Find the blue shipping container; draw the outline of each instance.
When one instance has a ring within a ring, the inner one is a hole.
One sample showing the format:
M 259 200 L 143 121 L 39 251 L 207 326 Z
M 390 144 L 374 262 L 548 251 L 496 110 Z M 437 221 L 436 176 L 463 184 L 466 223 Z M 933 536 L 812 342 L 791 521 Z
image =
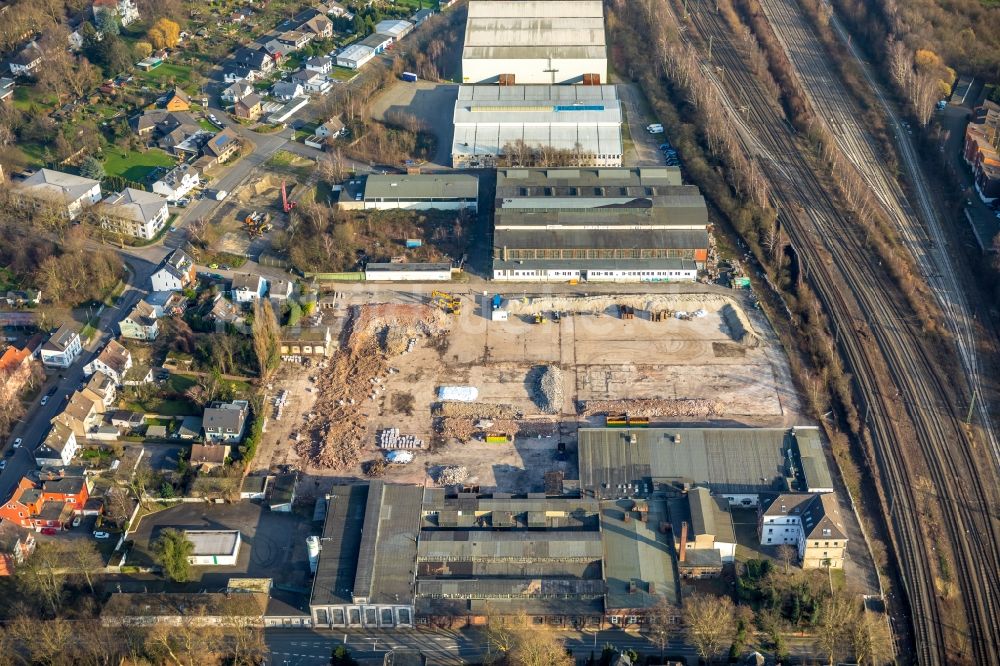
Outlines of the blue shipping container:
M 406 239 L 405 243 L 405 247 L 409 249 L 422 247 L 422 240 L 418 239 Z
M 410 82 L 415 82 L 419 79 L 416 74 L 411 72 L 402 72 L 402 80 Z

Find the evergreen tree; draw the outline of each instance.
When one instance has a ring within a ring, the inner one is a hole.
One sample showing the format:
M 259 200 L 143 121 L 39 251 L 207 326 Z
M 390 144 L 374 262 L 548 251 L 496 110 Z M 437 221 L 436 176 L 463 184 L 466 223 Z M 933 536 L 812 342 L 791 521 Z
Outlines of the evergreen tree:
M 86 178 L 90 178 L 99 181 L 105 178 L 105 172 L 102 162 L 92 155 L 88 155 L 83 161 L 80 168 L 80 175 Z

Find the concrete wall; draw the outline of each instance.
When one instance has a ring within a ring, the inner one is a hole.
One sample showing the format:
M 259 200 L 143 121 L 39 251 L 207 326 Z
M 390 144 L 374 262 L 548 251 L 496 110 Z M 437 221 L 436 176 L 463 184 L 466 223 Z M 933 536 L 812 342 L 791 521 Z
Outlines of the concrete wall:
M 584 74 L 601 74 L 601 83 L 607 83 L 607 58 L 600 59 L 571 59 L 567 60 L 553 59 L 550 67 L 549 59 L 519 59 L 515 60 L 463 59 L 462 66 L 463 83 L 497 83 L 501 74 L 515 74 L 515 84 L 573 84 L 582 82 Z M 556 72 L 544 71 L 555 68 Z

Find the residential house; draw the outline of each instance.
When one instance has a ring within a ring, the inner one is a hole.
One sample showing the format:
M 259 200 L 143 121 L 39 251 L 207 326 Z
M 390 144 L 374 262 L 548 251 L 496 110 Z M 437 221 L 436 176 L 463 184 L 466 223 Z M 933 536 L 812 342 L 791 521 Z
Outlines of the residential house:
M 183 120 L 172 113 L 161 109 L 146 111 L 130 118 L 129 123 L 131 130 L 141 137 L 166 134 L 170 132 L 184 124 Z
M 268 297 L 272 299 L 276 299 L 280 301 L 285 301 L 292 295 L 293 289 L 293 282 L 279 278 L 274 278 L 267 281 L 268 289 Z
M 376 24 L 375 29 L 375 34 L 382 35 L 392 38 L 392 42 L 397 42 L 414 29 L 414 24 L 408 21 L 402 20 L 387 19 Z
M 187 299 L 180 293 L 173 291 L 155 291 L 147 295 L 143 300 L 147 304 L 153 308 L 153 313 L 156 318 L 168 317 L 182 315 L 187 307 Z
M 74 512 L 81 511 L 89 499 L 92 488 L 90 481 L 83 475 L 65 475 L 41 480 L 42 501 L 66 502 L 74 507 Z
M 339 117 L 334 117 L 317 127 L 314 134 L 321 139 L 336 138 L 340 136 L 344 133 L 345 127 Z
M 168 93 L 164 102 L 164 108 L 168 111 L 190 111 L 191 103 L 190 97 L 184 91 L 176 87 Z
M 11 73 L 15 76 L 23 76 L 25 77 L 33 75 L 43 60 L 43 54 L 33 40 L 17 53 L 9 62 L 9 66 Z
M 36 381 L 40 382 L 43 377 L 42 372 L 34 360 L 30 349 L 26 348 L 20 349 L 11 345 L 0 356 L 0 402 L 11 404 L 18 400 L 22 392 Z
M 84 42 L 83 36 L 79 29 L 75 29 L 67 35 L 68 48 L 72 52 L 77 53 L 83 48 Z
M 303 48 L 311 41 L 313 37 L 311 34 L 297 30 L 290 30 L 280 34 L 277 39 L 282 43 L 292 47 L 296 50 Z
M 241 143 L 239 137 L 232 128 L 228 127 L 218 133 L 206 142 L 202 148 L 202 155 L 211 159 L 212 166 L 224 163 L 230 160 L 241 149 Z
M 138 386 L 154 382 L 153 368 L 149 365 L 143 364 L 138 364 L 132 366 L 126 373 L 121 384 L 125 386 Z
M 167 256 L 151 276 L 152 291 L 182 290 L 193 284 L 195 280 L 195 268 L 192 259 L 182 251 L 177 249 Z
M 15 191 L 22 206 L 30 205 L 37 208 L 44 205 L 52 206 L 64 217 L 73 220 L 86 208 L 99 202 L 102 198 L 100 183 L 92 179 L 43 168 L 39 170 L 18 184 Z
M 153 192 L 167 197 L 168 201 L 175 201 L 187 195 L 200 184 L 200 172 L 195 168 L 186 164 L 181 164 L 168 172 L 159 180 L 153 184 Z
M 197 416 L 189 416 L 184 417 L 180 425 L 177 429 L 175 435 L 177 438 L 188 441 L 197 439 L 201 436 L 202 428 L 202 418 Z
M 190 464 L 201 471 L 208 471 L 214 468 L 223 466 L 230 455 L 231 447 L 226 444 L 205 444 L 197 443 L 192 445 L 190 459 Z
M 161 195 L 129 187 L 119 193 L 110 195 L 103 201 L 104 207 L 101 211 L 101 226 L 113 232 L 146 240 L 152 240 L 164 226 L 169 216 L 166 198 Z
M 262 114 L 262 101 L 261 96 L 255 93 L 246 96 L 236 101 L 233 112 L 236 117 L 242 120 L 255 121 Z
M 414 24 L 414 28 L 420 25 L 428 19 L 435 13 L 433 9 L 429 8 L 419 9 L 411 18 L 411 22 Z
M 158 324 L 154 308 L 141 299 L 128 315 L 118 323 L 122 338 L 151 341 L 155 340 L 159 333 Z
M 220 294 L 216 297 L 211 310 L 207 317 L 215 322 L 217 332 L 225 332 L 227 324 L 233 326 L 240 330 L 245 329 L 245 317 L 240 306 L 236 305 L 231 301 Z
M 144 424 L 143 414 L 126 410 L 116 410 L 109 415 L 108 419 L 112 426 L 128 431 L 136 429 L 140 427 Z
M 323 40 L 332 37 L 333 33 L 333 24 L 331 20 L 321 14 L 319 14 L 307 20 L 299 26 L 299 31 L 312 36 L 313 39 Z
M 273 57 L 261 49 L 240 48 L 233 56 L 233 61 L 235 65 L 248 72 L 253 72 L 256 78 L 260 78 L 270 73 L 275 68 L 275 62 Z
M 333 0 L 329 0 L 322 2 L 317 6 L 318 10 L 333 16 L 336 17 L 341 17 L 349 19 L 353 19 L 353 14 L 342 4 Z
M 336 57 L 336 65 L 352 69 L 358 69 L 372 59 L 376 54 L 375 50 L 365 45 L 359 43 L 355 43 L 346 47 L 339 52 Z
M 333 60 L 327 56 L 317 56 L 307 60 L 304 65 L 307 70 L 315 71 L 325 75 L 331 72 L 333 65 Z
M 43 364 L 50 367 L 67 368 L 72 364 L 82 351 L 82 344 L 78 332 L 67 324 L 63 324 L 41 347 L 41 359 Z
M 243 81 L 251 83 L 264 75 L 261 72 L 245 66 L 236 64 L 230 64 L 223 67 L 223 78 L 226 83 L 233 83 Z
M 223 102 L 232 104 L 254 93 L 254 88 L 249 82 L 242 80 L 234 83 L 224 89 L 220 96 Z
M 211 133 L 194 124 L 188 123 L 184 123 L 161 133 L 157 142 L 159 148 L 183 159 L 197 154 L 203 142 Z
M 971 167 L 977 192 L 983 201 L 992 202 L 1000 198 L 1000 132 L 1000 105 L 987 99 L 983 104 L 975 109 L 971 115 L 970 122 L 966 125 L 963 157 Z
M 33 533 L 28 529 L 22 527 L 12 520 L 0 520 L 0 576 L 7 576 L 12 574 L 16 566 L 22 564 L 34 552 L 35 542 Z
M 81 514 L 92 490 L 89 482 L 81 475 L 71 476 L 67 475 L 55 477 L 37 484 L 27 477 L 21 479 L 9 498 L 0 508 L 0 518 L 22 528 L 38 530 L 46 528 L 64 529 L 74 514 Z
M 88 377 L 96 372 L 102 372 L 117 383 L 122 384 L 126 373 L 133 366 L 133 362 L 130 351 L 116 340 L 110 340 L 98 356 L 84 367 L 84 374 Z
M 77 438 L 86 438 L 91 431 L 102 422 L 105 406 L 103 397 L 85 388 L 74 392 L 62 412 L 56 415 L 52 420 L 53 424 L 58 423 L 70 429 Z
M 296 82 L 290 82 L 280 81 L 275 83 L 271 90 L 272 96 L 281 101 L 288 101 L 304 96 L 304 90 L 302 85 Z
M 783 493 L 761 504 L 759 509 L 758 530 L 761 545 L 795 545 L 802 568 L 843 568 L 848 539 L 846 527 L 836 495 L 832 493 Z
M 14 98 L 13 97 L 15 87 L 15 83 L 14 79 L 5 77 L 0 77 L 0 101 L 8 101 Z
M 235 400 L 230 403 L 216 402 L 211 403 L 204 411 L 202 420 L 206 441 L 211 442 L 225 442 L 238 445 L 243 439 L 244 431 L 249 414 L 249 403 L 244 400 Z
M 292 82 L 301 85 L 306 93 L 324 93 L 330 89 L 331 84 L 327 77 L 319 72 L 307 69 L 302 69 L 292 74 L 290 78 Z
M 232 281 L 231 292 L 233 300 L 238 303 L 246 303 L 254 301 L 264 295 L 267 287 L 267 281 L 259 275 L 247 273 L 234 275 Z
M 264 51 L 277 63 L 281 61 L 281 59 L 294 52 L 296 50 L 292 45 L 281 42 L 277 39 L 270 39 L 263 44 L 262 49 Z
M 99 15 L 104 12 L 116 12 L 121 26 L 126 26 L 139 19 L 140 15 L 137 6 L 133 0 L 94 0 L 92 11 L 95 22 L 99 21 Z
M 77 438 L 72 428 L 56 421 L 52 426 L 45 439 L 34 451 L 35 459 L 37 465 L 64 466 L 70 464 L 78 449 Z
M 93 374 L 87 383 L 85 388 L 100 398 L 105 412 L 109 408 L 114 404 L 117 394 L 117 384 L 112 378 L 102 372 L 98 371 Z

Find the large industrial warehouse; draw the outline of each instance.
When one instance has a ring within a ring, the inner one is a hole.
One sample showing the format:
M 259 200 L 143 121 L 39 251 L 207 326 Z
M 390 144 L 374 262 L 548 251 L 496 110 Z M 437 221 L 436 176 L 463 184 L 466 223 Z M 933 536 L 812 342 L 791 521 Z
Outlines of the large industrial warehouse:
M 475 85 L 460 87 L 454 113 L 453 167 L 458 168 L 493 168 L 502 155 L 511 163 L 527 166 L 534 164 L 558 162 L 582 166 L 620 166 L 623 152 L 621 133 L 622 114 L 615 87 L 610 85 L 572 85 L 568 86 L 532 85 Z
M 607 61 L 602 2 L 597 0 L 471 0 L 469 6 L 462 66 L 464 83 L 541 84 L 600 83 L 607 80 Z
M 498 171 L 494 222 L 493 279 L 501 281 L 568 281 L 572 280 L 638 282 L 693 281 L 708 256 L 708 220 L 705 202 L 696 186 L 684 185 L 677 167 L 634 168 L 507 169 Z

